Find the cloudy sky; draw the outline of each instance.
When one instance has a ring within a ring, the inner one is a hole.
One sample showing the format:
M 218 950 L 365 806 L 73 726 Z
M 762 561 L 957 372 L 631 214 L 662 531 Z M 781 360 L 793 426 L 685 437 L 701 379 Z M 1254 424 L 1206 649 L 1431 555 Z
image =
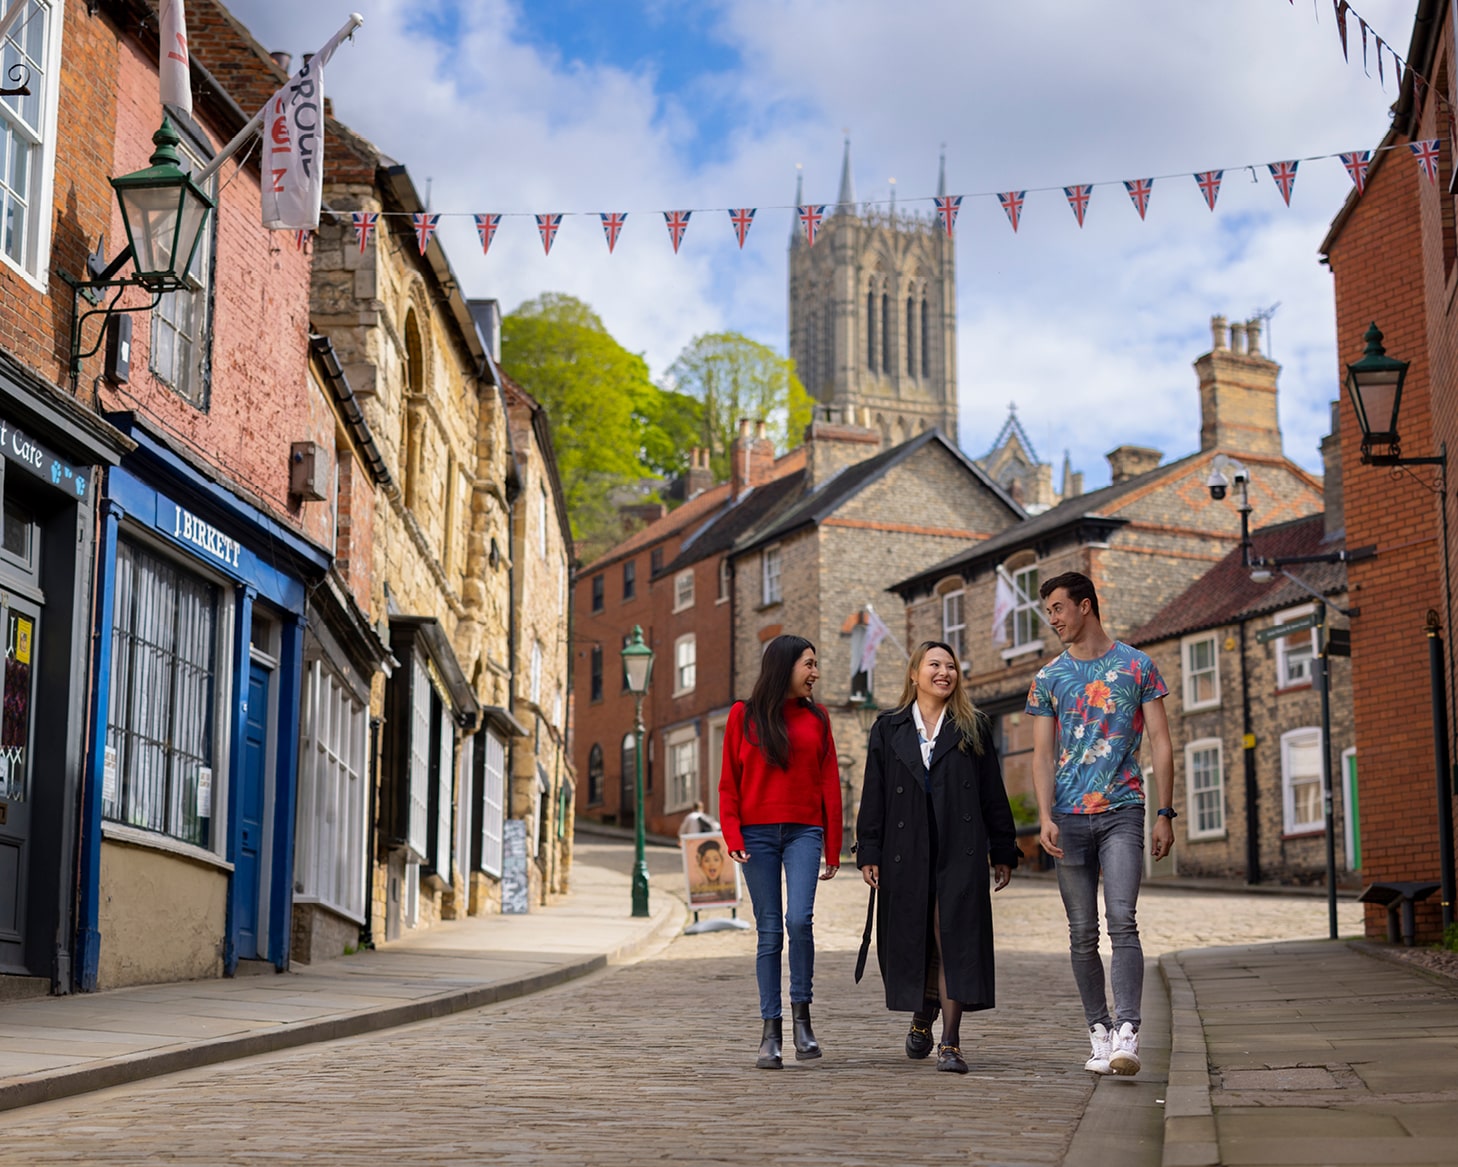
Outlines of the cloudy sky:
M 1330 0 L 1022 0 L 1010 5 L 952 0 L 353 0 L 367 22 L 326 71 L 335 114 L 408 168 L 443 219 L 442 239 L 470 297 L 497 296 L 506 310 L 546 290 L 584 298 L 625 346 L 645 354 L 656 377 L 696 334 L 734 328 L 785 351 L 787 262 L 797 164 L 803 166 L 806 201 L 834 201 L 845 131 L 849 133 L 858 199 L 887 199 L 893 177 L 899 206 L 929 210 L 943 146 L 950 192 L 965 194 L 957 235 L 961 445 L 974 456 L 986 452 L 1013 403 L 1041 458 L 1059 463 L 1066 448 L 1092 487 L 1109 479 L 1104 454 L 1119 443 L 1147 444 L 1176 458 L 1198 446 L 1198 405 L 1192 361 L 1210 347 L 1209 317 L 1271 311 L 1266 348 L 1282 365 L 1281 420 L 1287 454 L 1313 470 L 1340 378 L 1331 281 L 1316 249 L 1352 183 L 1333 154 L 1377 145 L 1397 90 L 1384 52 L 1385 90 L 1369 47 L 1368 77 L 1353 17 L 1350 64 L 1343 61 Z M 317 48 L 347 17 L 351 0 L 234 0 L 230 8 L 266 48 L 300 53 Z M 1356 11 L 1405 57 L 1417 0 L 1357 0 Z M 549 257 L 544 255 L 530 212 L 571 212 Z M 509 212 L 488 256 L 481 255 L 470 213 Z M 1287 209 L 1265 164 L 1303 158 Z M 1156 176 L 1147 221 L 1141 222 L 1120 182 Z M 761 207 L 742 253 L 722 207 Z M 675 256 L 660 212 L 699 207 Z M 1082 230 L 1058 187 L 1096 183 Z M 608 255 L 597 212 L 630 212 L 615 254 Z M 1013 234 L 995 192 L 1028 191 L 1019 232 Z M 1225 170 L 1215 212 L 1208 210 L 1192 173 Z

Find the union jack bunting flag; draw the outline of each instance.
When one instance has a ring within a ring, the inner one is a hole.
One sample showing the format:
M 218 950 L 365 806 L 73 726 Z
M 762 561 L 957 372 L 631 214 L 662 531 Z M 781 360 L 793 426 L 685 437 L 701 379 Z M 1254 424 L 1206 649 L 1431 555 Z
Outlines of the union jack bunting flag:
M 361 255 L 365 250 L 370 236 L 377 226 L 378 220 L 378 212 L 358 212 L 352 212 L 351 219 L 356 233 L 358 248 Z
M 1379 77 L 1379 84 L 1385 88 L 1385 82 L 1382 57 L 1382 50 L 1384 43 L 1380 36 L 1375 36 L 1375 45 Z M 1395 66 L 1398 72 L 1400 82 L 1400 75 L 1401 67 L 1395 52 L 1394 55 Z M 1389 52 L 1392 51 L 1389 45 Z
M 1213 170 L 1204 172 L 1197 172 L 1194 176 L 1211 211 L 1213 212 L 1223 176 L 1223 170 Z
M 413 228 L 417 237 L 418 246 L 420 254 L 424 255 L 431 240 L 438 229 L 440 214 L 414 213 L 412 217 Z
M 820 225 L 825 215 L 825 205 L 802 205 L 797 208 L 797 213 L 804 230 L 808 244 L 813 246 Z
M 1410 144 L 1409 148 L 1417 159 L 1422 174 L 1432 183 L 1436 183 L 1438 175 L 1440 139 L 1418 140 Z
M 755 208 L 729 209 L 729 215 L 734 228 L 741 251 L 756 212 Z
M 1347 0 L 1333 0 L 1333 5 L 1344 57 L 1344 60 L 1349 60 L 1348 53 L 1348 40 L 1347 11 L 1349 6 Z
M 947 236 L 952 238 L 954 224 L 959 211 L 963 196 L 939 196 L 934 199 L 937 213 L 941 216 Z
M 1083 226 L 1087 207 L 1091 196 L 1092 184 L 1081 184 L 1063 188 L 1064 192 L 1075 215 L 1079 226 Z
M 1283 197 L 1285 204 L 1289 207 L 1290 201 L 1298 166 L 1298 160 L 1267 164 L 1273 179 Z
M 997 197 L 1009 220 L 1013 230 L 1017 231 L 1021 213 L 1025 199 L 1025 191 L 999 193 Z
M 1142 221 L 1144 220 L 1152 190 L 1153 179 L 1124 180 L 1124 185 Z
M 1351 177 L 1359 197 L 1364 191 L 1366 174 L 1370 163 L 1371 152 L 1367 150 L 1339 154 L 1342 163 Z
M 615 212 L 611 213 L 599 213 L 602 223 L 610 254 L 614 251 L 616 242 L 627 218 L 627 212 Z
M 483 254 L 487 253 L 501 222 L 502 217 L 501 213 L 478 213 L 474 215 L 474 219 Z
M 563 215 L 559 213 L 537 213 L 535 217 L 538 230 L 544 246 L 544 253 L 549 255 L 556 236 L 561 226 Z
M 674 252 L 677 253 L 691 216 L 692 211 L 681 211 L 663 212 L 672 243 Z
M 305 241 L 312 232 L 307 229 L 298 229 L 295 231 L 296 245 L 297 249 L 304 250 Z

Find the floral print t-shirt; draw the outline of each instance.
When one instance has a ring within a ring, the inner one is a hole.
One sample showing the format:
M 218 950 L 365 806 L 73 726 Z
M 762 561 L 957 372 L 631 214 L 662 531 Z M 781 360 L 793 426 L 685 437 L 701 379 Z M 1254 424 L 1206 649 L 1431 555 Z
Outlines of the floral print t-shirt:
M 1116 640 L 1109 652 L 1094 660 L 1078 660 L 1065 651 L 1037 673 L 1030 687 L 1026 708 L 1029 715 L 1059 718 L 1058 753 L 1055 769 L 1054 812 L 1070 814 L 1098 813 L 1129 805 L 1142 805 L 1146 797 L 1138 755 L 1144 727 L 1143 704 L 1167 696 L 1167 687 L 1153 661 L 1144 653 Z

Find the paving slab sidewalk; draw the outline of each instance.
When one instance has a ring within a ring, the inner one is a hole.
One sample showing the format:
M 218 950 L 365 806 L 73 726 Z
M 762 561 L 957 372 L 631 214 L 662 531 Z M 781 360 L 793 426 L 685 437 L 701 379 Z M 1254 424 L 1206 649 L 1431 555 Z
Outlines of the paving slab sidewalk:
M 174 983 L 0 1003 L 0 1111 L 200 1066 L 425 1020 L 546 989 L 667 943 L 684 925 L 685 905 L 669 894 L 655 894 L 649 918 L 631 918 L 629 876 L 608 867 L 579 862 L 572 869 L 572 893 L 560 903 L 517 916 L 489 916 L 445 923 L 415 936 L 335 960 L 297 966 L 288 973 Z
M 1307 941 L 1240 947 L 1187 950 L 1160 958 L 1171 1005 L 1171 1055 L 1165 1106 L 1164 1167 L 1188 1167 L 1326 1164 L 1452 1165 L 1458 1155 L 1458 981 L 1384 959 L 1374 946 L 1342 941 Z

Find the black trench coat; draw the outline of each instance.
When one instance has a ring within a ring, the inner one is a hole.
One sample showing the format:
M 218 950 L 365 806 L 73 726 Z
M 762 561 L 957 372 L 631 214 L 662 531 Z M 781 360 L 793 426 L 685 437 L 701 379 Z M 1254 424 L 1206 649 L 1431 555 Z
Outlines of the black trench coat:
M 937 828 L 936 888 L 931 887 L 929 822 L 922 760 L 911 706 L 881 715 L 871 731 L 857 829 L 857 866 L 878 865 L 879 882 L 876 948 L 889 1010 L 917 1012 L 925 999 L 926 968 L 931 945 L 931 896 L 939 906 L 944 967 L 949 995 L 972 1011 L 995 1006 L 995 978 L 989 863 L 1016 867 L 1018 856 L 1014 824 L 988 722 L 984 718 L 984 753 L 958 748 L 960 736 L 950 722 L 944 723 L 932 755 L 930 771 L 931 795 Z

